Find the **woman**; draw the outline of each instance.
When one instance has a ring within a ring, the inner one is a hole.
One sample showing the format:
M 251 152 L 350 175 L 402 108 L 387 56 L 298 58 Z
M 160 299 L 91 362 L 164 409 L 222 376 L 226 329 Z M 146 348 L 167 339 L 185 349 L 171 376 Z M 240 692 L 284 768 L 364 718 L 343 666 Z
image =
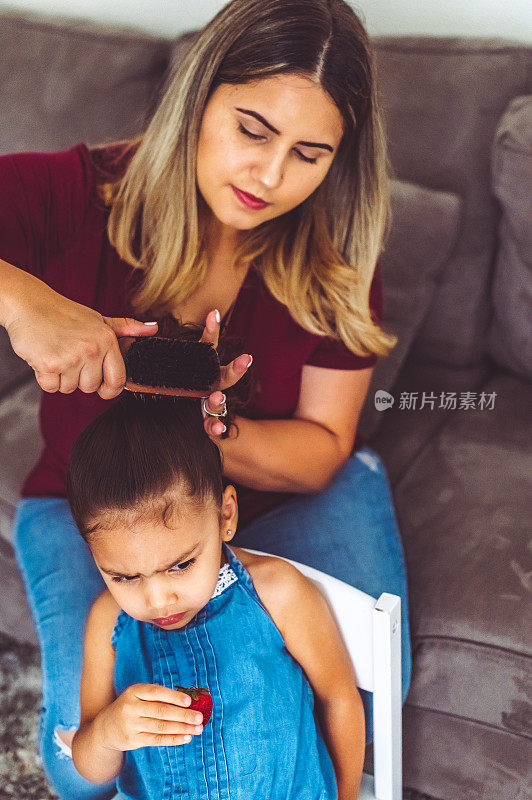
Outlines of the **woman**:
M 377 455 L 354 436 L 376 357 L 387 354 L 396 340 L 379 329 L 382 302 L 377 264 L 389 215 L 386 149 L 369 40 L 357 16 L 343 0 L 233 0 L 197 36 L 172 75 L 147 130 L 134 141 L 89 150 L 83 143 L 63 153 L 6 155 L 0 159 L 0 317 L 15 351 L 31 365 L 44 392 L 40 417 L 46 449 L 26 480 L 15 520 L 15 544 L 41 641 L 44 689 L 41 748 L 48 777 L 62 798 L 112 797 L 113 788 L 90 785 L 76 774 L 69 756 L 69 742 L 79 722 L 78 694 L 82 631 L 89 607 L 103 584 L 78 536 L 65 499 L 64 476 L 72 443 L 82 429 L 124 389 L 125 375 L 118 339 L 158 331 L 142 322 L 171 316 L 205 326 L 204 339 L 217 343 L 220 317 L 226 333 L 243 339 L 242 354 L 226 368 L 224 386 L 230 386 L 247 371 L 251 354 L 258 389 L 245 414 L 235 416 L 238 435 L 217 416 L 224 409 L 222 391 L 212 393 L 206 406 L 206 431 L 222 447 L 225 477 L 240 491 L 241 522 L 235 544 L 285 556 L 321 569 L 376 596 L 384 590 L 400 594 L 403 601 L 403 697 L 409 685 L 410 664 L 404 559 L 386 473 Z

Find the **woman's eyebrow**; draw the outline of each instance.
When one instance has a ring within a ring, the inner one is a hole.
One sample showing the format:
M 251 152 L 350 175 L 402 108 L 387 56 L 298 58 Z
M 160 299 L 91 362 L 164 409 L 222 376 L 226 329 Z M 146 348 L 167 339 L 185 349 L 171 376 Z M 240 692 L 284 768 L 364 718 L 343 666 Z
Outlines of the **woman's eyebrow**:
M 271 131 L 277 135 L 281 133 L 259 113 L 252 110 L 235 107 L 237 111 L 253 117 L 255 118 Z M 323 148 L 333 153 L 334 148 L 325 143 L 315 143 L 307 141 L 299 141 L 296 143 L 305 146 Z

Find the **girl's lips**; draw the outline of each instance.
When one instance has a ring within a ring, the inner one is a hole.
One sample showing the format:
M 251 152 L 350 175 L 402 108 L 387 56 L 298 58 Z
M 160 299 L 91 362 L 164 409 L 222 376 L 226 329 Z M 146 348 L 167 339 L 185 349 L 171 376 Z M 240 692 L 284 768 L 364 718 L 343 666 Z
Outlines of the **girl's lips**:
M 231 185 L 231 187 L 237 197 L 246 207 L 254 209 L 261 209 L 266 207 L 269 203 L 258 199 L 253 196 L 246 193 L 242 191 Z
M 153 619 L 153 623 L 161 627 L 171 625 L 176 623 L 180 621 L 186 614 L 186 612 L 181 612 L 183 613 L 176 614 L 169 617 Z

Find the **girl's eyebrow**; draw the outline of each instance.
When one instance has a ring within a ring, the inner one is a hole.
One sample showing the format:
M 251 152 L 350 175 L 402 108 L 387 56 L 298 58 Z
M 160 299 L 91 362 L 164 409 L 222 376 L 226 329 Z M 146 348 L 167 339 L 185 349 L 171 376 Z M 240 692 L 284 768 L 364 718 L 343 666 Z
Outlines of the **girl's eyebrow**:
M 255 118 L 271 131 L 277 135 L 281 133 L 259 113 L 252 110 L 235 107 L 237 111 L 253 117 Z M 296 143 L 305 146 L 322 148 L 332 152 L 334 151 L 333 147 L 325 143 L 316 143 L 305 141 L 299 141 Z
M 154 574 L 165 571 L 188 558 L 199 546 L 201 542 L 198 542 L 187 551 L 167 565 L 158 570 L 156 570 Z M 100 565 L 100 569 L 104 572 L 114 577 L 120 577 L 129 579 L 139 577 L 141 573 L 133 574 L 128 574 L 122 573 L 109 569 L 107 569 Z M 149 577 L 148 575 L 143 577 Z

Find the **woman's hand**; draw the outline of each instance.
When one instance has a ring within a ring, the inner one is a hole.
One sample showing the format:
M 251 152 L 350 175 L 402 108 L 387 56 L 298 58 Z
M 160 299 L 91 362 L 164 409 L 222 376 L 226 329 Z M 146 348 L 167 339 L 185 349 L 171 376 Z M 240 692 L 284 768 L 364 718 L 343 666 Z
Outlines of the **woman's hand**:
M 192 735 L 199 735 L 203 730 L 202 713 L 188 708 L 192 699 L 184 692 L 153 684 L 136 684 L 129 687 L 110 705 L 98 713 L 94 723 L 101 745 L 112 750 L 125 751 L 147 746 L 173 746 L 185 744 L 191 740 Z
M 230 387 L 239 381 L 252 363 L 252 356 L 245 354 L 237 357 L 227 365 L 220 367 L 220 380 L 218 385 L 202 404 L 202 412 L 204 419 L 204 428 L 209 436 L 219 436 L 226 431 L 226 427 L 222 417 L 210 416 L 210 414 L 218 414 L 223 412 L 226 399 L 222 389 Z M 208 313 L 204 330 L 200 341 L 207 342 L 217 349 L 220 329 L 219 312 L 215 310 Z
M 218 390 L 209 395 L 201 406 L 202 412 L 204 419 L 204 428 L 209 436 L 219 436 L 225 432 L 226 428 L 223 418 L 215 415 L 223 413 L 225 407 L 226 397 L 223 393 Z
M 14 352 L 27 362 L 33 369 L 38 383 L 45 392 L 72 393 L 78 388 L 85 393 L 97 392 L 103 399 L 111 399 L 120 394 L 126 383 L 126 370 L 117 337 L 125 337 L 151 335 L 157 331 L 157 325 L 147 325 L 132 319 L 106 317 L 87 307 L 63 297 L 34 276 L 26 275 L 27 280 L 21 281 L 20 289 L 5 326 Z

